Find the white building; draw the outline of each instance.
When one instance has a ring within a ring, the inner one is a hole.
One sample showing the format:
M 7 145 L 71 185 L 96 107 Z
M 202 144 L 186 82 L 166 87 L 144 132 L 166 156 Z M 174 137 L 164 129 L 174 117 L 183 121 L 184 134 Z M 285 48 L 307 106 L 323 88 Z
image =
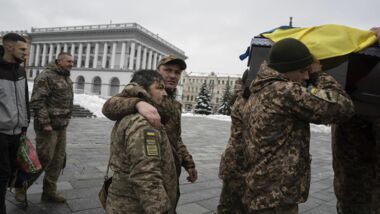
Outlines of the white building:
M 129 82 L 134 71 L 141 69 L 156 69 L 157 64 L 163 55 L 173 54 L 183 59 L 187 58 L 182 50 L 178 48 L 136 23 L 125 23 L 123 24 L 111 24 L 61 27 L 41 28 L 32 28 L 29 34 L 31 42 L 30 51 L 28 62 L 28 79 L 34 79 L 44 68 L 47 64 L 55 59 L 59 52 L 63 51 L 68 52 L 74 57 L 75 63 L 74 67 L 71 72 L 71 77 L 74 83 L 74 88 L 77 93 L 87 93 L 98 94 L 104 97 L 113 95 L 121 91 L 125 85 Z

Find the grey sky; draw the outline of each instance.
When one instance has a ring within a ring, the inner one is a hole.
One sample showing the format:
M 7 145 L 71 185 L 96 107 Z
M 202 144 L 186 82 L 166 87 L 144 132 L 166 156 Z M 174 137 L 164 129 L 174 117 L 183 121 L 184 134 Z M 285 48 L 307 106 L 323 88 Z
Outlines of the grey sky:
M 368 29 L 374 26 L 380 26 L 380 0 L 317 0 L 313 1 L 301 0 L 236 0 L 232 1 L 218 0 L 162 0 L 158 1 L 140 0 L 66 0 L 62 1 L 46 0 L 1 0 L 0 15 L 0 30 L 28 30 L 32 27 L 49 27 L 96 24 L 117 23 L 125 23 L 136 22 L 185 51 L 188 58 L 188 72 L 208 72 L 241 74 L 246 67 L 246 61 L 240 61 L 238 57 L 248 46 L 252 37 L 260 33 L 282 25 L 287 25 L 291 15 L 295 26 L 304 27 L 326 24 L 340 24 L 363 29 Z

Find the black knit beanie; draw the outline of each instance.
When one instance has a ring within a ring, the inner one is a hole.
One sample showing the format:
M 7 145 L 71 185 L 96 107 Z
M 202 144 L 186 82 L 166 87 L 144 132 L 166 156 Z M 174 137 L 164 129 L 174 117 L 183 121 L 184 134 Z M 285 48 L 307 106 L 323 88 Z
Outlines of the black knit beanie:
M 303 43 L 296 39 L 290 38 L 286 38 L 281 40 L 274 44 L 270 51 L 269 58 L 269 62 L 268 66 L 277 71 L 283 73 L 300 69 L 304 68 L 312 64 L 313 58 L 309 50 Z

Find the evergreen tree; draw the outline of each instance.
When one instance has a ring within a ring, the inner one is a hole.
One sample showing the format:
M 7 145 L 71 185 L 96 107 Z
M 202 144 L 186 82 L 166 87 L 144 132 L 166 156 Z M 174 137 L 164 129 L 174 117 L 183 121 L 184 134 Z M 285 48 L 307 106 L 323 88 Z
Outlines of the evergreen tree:
M 227 81 L 227 84 L 225 88 L 224 93 L 222 98 L 221 103 L 218 109 L 218 113 L 225 115 L 230 115 L 231 113 L 231 108 L 230 103 L 232 96 L 231 92 L 231 88 L 229 84 L 229 81 Z
M 211 100 L 206 84 L 204 83 L 201 88 L 199 93 L 196 99 L 197 102 L 194 109 L 194 113 L 199 114 L 204 114 L 208 115 L 211 114 Z

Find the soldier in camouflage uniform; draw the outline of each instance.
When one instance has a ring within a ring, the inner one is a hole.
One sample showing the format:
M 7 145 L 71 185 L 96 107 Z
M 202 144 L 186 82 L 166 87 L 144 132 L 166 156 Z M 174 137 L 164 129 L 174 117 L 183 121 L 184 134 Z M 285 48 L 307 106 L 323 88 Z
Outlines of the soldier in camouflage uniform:
M 332 126 L 332 144 L 333 158 L 334 180 L 334 189 L 337 200 L 337 210 L 338 214 L 376 214 L 380 213 L 380 117 L 378 109 L 372 110 L 378 114 L 367 115 L 367 112 L 358 113 L 348 121 Z M 376 33 L 380 45 L 380 27 L 370 29 Z
M 165 213 L 175 213 L 176 200 L 177 194 L 177 174 L 170 143 L 166 134 L 164 126 L 155 129 L 139 112 L 134 114 L 130 114 L 117 121 L 112 131 L 111 138 L 111 150 L 110 167 L 114 172 L 107 199 L 106 210 L 106 214 L 121 214 L 138 213 L 142 214 Z M 137 87 L 136 83 L 146 90 L 139 95 L 141 99 L 155 106 L 161 104 L 165 94 L 164 82 L 160 74 L 153 70 L 143 70 L 135 73 L 128 87 Z M 168 117 L 161 114 L 161 118 L 166 118 Z M 168 120 L 161 119 L 163 124 Z
M 179 178 L 181 171 L 181 166 L 183 166 L 189 175 L 187 179 L 191 182 L 195 182 L 197 178 L 197 171 L 195 168 L 195 164 L 190 153 L 188 151 L 181 138 L 181 105 L 175 98 L 175 91 L 182 71 L 186 68 L 186 63 L 181 59 L 170 55 L 162 58 L 158 65 L 158 72 L 163 76 L 165 83 L 165 89 L 168 95 L 164 99 L 161 105 L 166 114 L 170 115 L 169 121 L 164 126 L 166 130 L 170 130 L 167 134 L 172 148 L 178 177 Z M 127 87 L 119 94 L 108 99 L 104 105 L 102 111 L 106 117 L 112 120 L 118 120 L 126 115 L 136 113 L 136 110 L 147 119 L 156 128 L 160 127 L 160 118 L 155 107 L 141 99 L 140 94 L 143 94 L 145 90 L 141 87 L 135 86 L 137 87 Z M 179 186 L 178 189 L 178 194 L 177 201 L 179 198 Z
M 231 116 L 232 123 L 231 126 L 230 137 L 225 150 L 222 155 L 219 170 L 219 178 L 223 180 L 223 185 L 220 197 L 219 204 L 217 208 L 218 214 L 229 214 L 233 213 L 235 214 L 244 213 L 244 207 L 241 201 L 242 193 L 244 189 L 242 175 L 244 171 L 244 154 L 245 146 L 242 135 L 243 129 L 243 122 L 242 113 L 245 103 L 249 96 L 249 89 L 244 87 L 249 72 L 246 70 L 243 75 L 242 79 L 238 80 L 235 86 L 236 99 L 232 107 Z
M 246 188 L 242 199 L 247 208 L 249 213 L 260 214 L 280 213 L 293 214 L 298 213 L 298 204 L 307 200 L 310 184 L 310 168 L 311 158 L 309 153 L 310 141 L 310 128 L 309 123 L 327 124 L 340 122 L 352 116 L 354 109 L 352 101 L 336 81 L 328 74 L 320 71 L 320 66 L 318 62 L 313 62 L 313 58 L 308 49 L 303 43 L 295 39 L 286 38 L 278 42 L 272 47 L 269 57 L 269 64 L 264 62 L 250 87 L 252 94 L 246 104 L 243 112 L 244 126 L 248 131 L 243 133 L 244 139 L 247 146 L 245 157 L 247 161 L 247 169 L 244 175 Z M 310 83 L 309 87 L 305 87 L 306 82 Z
M 338 214 L 365 214 L 380 213 L 380 152 L 379 148 L 380 140 L 380 118 L 356 115 L 347 122 L 332 127 L 332 139 L 334 179 L 334 188 L 337 199 L 337 210 Z
M 54 63 L 48 65 L 46 69 L 35 78 L 31 101 L 31 106 L 34 111 L 34 127 L 36 134 L 36 148 L 39 159 L 45 172 L 43 183 L 43 192 L 40 200 L 54 202 L 65 202 L 65 198 L 57 192 L 57 181 L 60 173 L 64 165 L 66 142 L 66 128 L 71 117 L 73 105 L 73 89 L 72 82 L 70 78 L 70 71 L 73 65 L 73 58 L 69 53 L 61 52 Z M 31 179 L 31 183 L 37 179 L 40 174 Z

